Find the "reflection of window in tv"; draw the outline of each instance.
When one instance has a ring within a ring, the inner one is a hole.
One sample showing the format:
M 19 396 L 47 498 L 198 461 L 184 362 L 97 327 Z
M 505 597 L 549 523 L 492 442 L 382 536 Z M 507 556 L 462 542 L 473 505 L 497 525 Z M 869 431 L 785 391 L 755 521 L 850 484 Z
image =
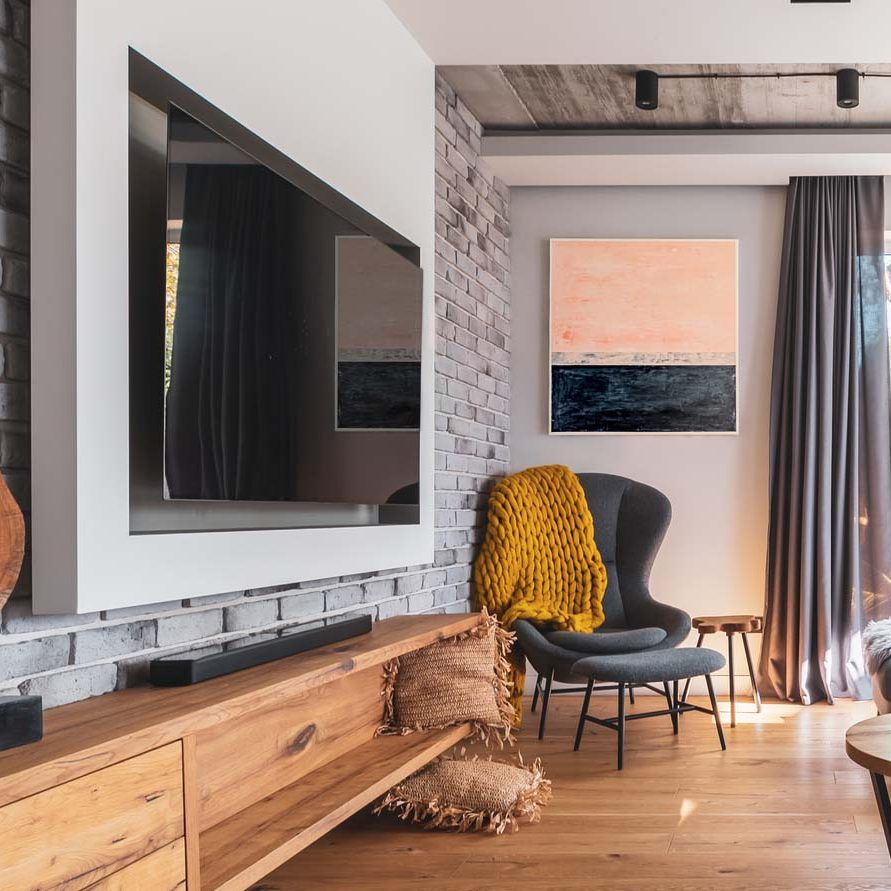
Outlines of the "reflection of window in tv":
M 172 352 L 174 317 L 176 310 L 176 296 L 179 268 L 179 245 L 178 237 L 176 241 L 168 241 L 166 246 L 165 263 L 165 344 L 164 371 L 164 390 L 165 400 L 169 389 Z

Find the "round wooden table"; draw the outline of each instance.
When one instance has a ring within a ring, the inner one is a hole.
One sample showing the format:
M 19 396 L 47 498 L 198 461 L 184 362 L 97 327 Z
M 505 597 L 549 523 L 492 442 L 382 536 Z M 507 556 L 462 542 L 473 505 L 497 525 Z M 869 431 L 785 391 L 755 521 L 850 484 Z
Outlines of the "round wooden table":
M 881 820 L 887 847 L 891 856 L 891 801 L 885 777 L 891 776 L 891 715 L 880 716 L 862 721 L 849 728 L 846 734 L 846 753 L 850 759 L 869 772 Z
M 762 632 L 763 628 L 763 617 L 756 615 L 727 615 L 723 616 L 700 616 L 692 619 L 692 626 L 700 633 L 696 646 L 701 647 L 706 634 L 725 633 L 727 638 L 729 681 L 729 693 L 731 712 L 731 727 L 736 727 L 736 713 L 733 638 L 737 633 L 741 636 L 752 686 L 753 698 L 757 711 L 761 712 L 761 702 L 755 678 L 753 662 L 746 634 Z M 683 692 L 682 701 L 686 702 L 690 684 L 688 679 Z

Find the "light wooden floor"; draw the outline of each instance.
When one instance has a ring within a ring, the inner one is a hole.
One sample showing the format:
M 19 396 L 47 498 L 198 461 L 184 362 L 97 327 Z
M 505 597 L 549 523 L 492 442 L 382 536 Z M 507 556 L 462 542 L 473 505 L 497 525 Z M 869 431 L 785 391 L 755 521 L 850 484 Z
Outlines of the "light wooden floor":
M 748 702 L 742 705 L 737 728 L 731 731 L 724 706 L 728 751 L 721 753 L 710 717 L 696 713 L 683 715 L 680 737 L 673 737 L 668 716 L 628 724 L 624 772 L 614 771 L 615 735 L 609 730 L 588 729 L 579 753 L 572 752 L 572 737 L 580 703 L 574 695 L 553 698 L 547 740 L 538 744 L 528 717 L 519 743 L 526 759 L 541 755 L 555 795 L 540 824 L 503 838 L 426 832 L 391 819 L 361 814 L 307 850 L 257 887 L 272 891 L 410 891 L 537 891 L 594 889 L 684 891 L 704 889 L 800 891 L 874 891 L 891 889 L 891 862 L 884 844 L 867 775 L 844 755 L 844 732 L 848 726 L 875 713 L 872 703 L 842 703 L 832 707 L 767 704 L 759 717 Z M 596 710 L 605 716 L 614 709 L 614 698 L 598 697 Z M 656 708 L 653 697 L 638 696 L 637 710 Z

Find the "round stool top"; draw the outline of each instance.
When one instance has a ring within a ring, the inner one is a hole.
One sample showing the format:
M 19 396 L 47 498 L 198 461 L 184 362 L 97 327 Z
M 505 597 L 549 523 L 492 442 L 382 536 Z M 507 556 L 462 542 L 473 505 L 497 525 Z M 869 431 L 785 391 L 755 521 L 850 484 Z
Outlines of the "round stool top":
M 859 765 L 875 773 L 891 776 L 891 715 L 880 715 L 880 716 L 864 720 L 850 727 L 846 733 L 846 753 L 850 759 Z
M 754 633 L 762 631 L 763 623 L 762 617 L 757 615 L 728 615 L 724 616 L 700 616 L 692 619 L 693 628 L 697 629 L 702 634 L 708 634 L 721 632 L 728 633 Z

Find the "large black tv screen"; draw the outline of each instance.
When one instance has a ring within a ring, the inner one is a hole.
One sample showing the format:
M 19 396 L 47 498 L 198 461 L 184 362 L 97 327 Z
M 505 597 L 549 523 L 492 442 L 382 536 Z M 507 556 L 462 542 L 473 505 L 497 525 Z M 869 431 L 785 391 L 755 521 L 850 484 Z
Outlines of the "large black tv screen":
M 163 181 L 166 224 L 163 256 L 163 361 L 137 359 L 150 351 L 130 325 L 137 383 L 130 400 L 156 399 L 139 381 L 152 374 L 159 405 L 159 498 L 164 502 L 297 502 L 367 506 L 417 503 L 420 451 L 422 279 L 417 248 L 383 226 L 279 153 L 211 107 L 212 114 L 181 85 L 160 73 L 153 83 L 170 88 L 131 94 L 131 229 L 131 315 L 140 317 L 149 290 L 134 263 L 155 275 L 144 240 L 151 239 L 149 192 Z M 148 448 L 132 445 L 143 501 L 153 475 L 139 470 Z M 163 168 L 152 170 L 151 157 L 163 148 Z

